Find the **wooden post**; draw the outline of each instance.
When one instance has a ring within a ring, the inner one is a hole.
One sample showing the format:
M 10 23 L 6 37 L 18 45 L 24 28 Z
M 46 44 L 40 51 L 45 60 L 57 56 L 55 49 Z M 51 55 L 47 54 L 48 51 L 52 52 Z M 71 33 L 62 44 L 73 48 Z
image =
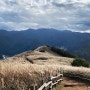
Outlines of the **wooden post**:
M 37 84 L 33 84 L 30 86 L 30 90 L 37 90 Z
M 62 74 L 58 74 L 58 75 L 54 77 L 50 76 L 48 80 L 48 82 L 42 84 L 42 86 L 37 90 L 52 90 L 53 86 L 56 87 L 57 87 L 58 84 L 61 83 L 62 79 L 61 79 L 63 75 Z M 43 81 L 42 80 L 42 82 L 43 82 Z M 35 89 L 34 88 L 34 90 L 35 90 Z
M 35 84 L 33 87 L 33 90 L 35 90 Z
M 50 86 L 49 89 L 50 90 L 52 90 L 52 82 Z M 51 76 L 49 77 L 50 81 L 52 81 L 51 78 Z
M 53 86 L 52 88 L 52 84 L 51 83 L 50 90 L 52 90 Z

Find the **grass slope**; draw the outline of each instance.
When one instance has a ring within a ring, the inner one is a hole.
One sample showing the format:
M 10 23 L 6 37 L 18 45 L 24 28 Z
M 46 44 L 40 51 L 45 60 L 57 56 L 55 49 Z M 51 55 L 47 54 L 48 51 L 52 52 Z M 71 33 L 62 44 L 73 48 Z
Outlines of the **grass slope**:
M 42 82 L 43 79 L 45 83 L 47 80 L 48 82 L 48 80 L 51 75 L 54 76 L 59 73 L 60 73 L 61 68 L 64 72 L 64 75 L 69 76 L 69 75 L 76 76 L 80 76 L 81 74 L 81 78 L 86 78 L 90 79 L 90 68 L 78 67 L 72 67 L 71 64 L 72 60 L 73 62 L 73 58 L 69 58 L 60 56 L 57 54 L 51 51 L 46 47 L 40 47 L 35 50 L 31 52 L 32 51 L 25 52 L 23 53 L 10 58 L 5 59 L 7 60 L 1 61 L 0 62 L 0 90 L 29 90 L 31 85 L 36 83 L 38 85 L 38 89 L 41 86 Z M 45 52 L 42 52 L 40 51 L 42 48 L 45 49 Z M 31 62 L 32 60 L 33 64 Z

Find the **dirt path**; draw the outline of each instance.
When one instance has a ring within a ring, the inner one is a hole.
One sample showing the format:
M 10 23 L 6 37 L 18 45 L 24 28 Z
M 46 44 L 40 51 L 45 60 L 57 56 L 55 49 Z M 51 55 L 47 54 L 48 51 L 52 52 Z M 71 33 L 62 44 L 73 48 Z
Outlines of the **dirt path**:
M 64 78 L 63 82 L 62 82 L 64 85 L 65 86 L 61 89 L 57 89 L 60 90 L 90 90 L 90 85 L 88 85 L 84 83 L 78 82 L 74 80 L 71 80 L 67 78 Z

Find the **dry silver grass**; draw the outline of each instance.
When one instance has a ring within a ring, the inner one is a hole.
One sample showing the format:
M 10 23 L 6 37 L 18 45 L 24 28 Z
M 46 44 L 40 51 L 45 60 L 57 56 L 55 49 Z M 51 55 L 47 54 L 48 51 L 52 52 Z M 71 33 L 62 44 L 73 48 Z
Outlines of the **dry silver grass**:
M 44 78 L 44 81 L 47 81 L 49 76 L 52 75 L 56 75 L 58 72 L 59 68 L 55 66 L 51 67 L 52 66 L 40 65 L 35 65 L 34 63 L 34 65 L 27 63 L 21 64 L 23 63 L 17 63 L 19 62 L 15 63 L 12 63 L 8 62 L 8 63 L 0 62 L 0 90 L 4 89 L 5 90 L 29 90 L 30 86 L 31 85 L 37 83 L 39 87 L 41 84 L 41 82 Z
M 50 75 L 54 76 L 59 73 L 60 73 L 60 69 L 61 67 L 64 71 L 64 73 L 72 74 L 72 72 L 75 76 L 76 75 L 80 73 L 81 75 L 81 73 L 85 76 L 83 77 L 87 77 L 90 78 L 90 68 L 76 67 L 69 66 L 65 65 L 54 64 L 50 65 L 52 64 L 39 65 L 27 63 L 22 64 L 24 63 L 14 62 L 16 63 L 7 62 L 9 63 L 0 62 L 0 90 L 2 90 L 2 87 L 5 90 L 29 90 L 31 84 L 33 84 L 37 83 L 39 87 L 41 84 L 41 82 L 44 78 L 44 81 L 47 81 L 49 76 L 52 76 Z
M 74 59 L 73 58 L 69 58 L 60 56 L 53 55 L 52 53 L 47 52 L 47 51 L 43 53 L 38 51 L 34 51 L 29 55 L 26 57 L 30 60 L 31 60 L 36 64 L 40 65 L 49 64 L 49 63 L 51 64 L 55 63 L 54 64 L 69 65 L 71 64 L 71 63 Z
M 77 75 L 77 74 L 81 74 L 85 77 L 86 77 L 90 78 L 90 68 L 80 67 L 76 67 L 64 65 L 65 66 L 62 65 L 61 67 L 63 68 L 64 72 L 65 73 Z
M 19 64 L 19 62 L 24 63 L 30 63 L 31 60 L 34 64 L 42 65 L 47 64 L 51 63 L 49 64 L 54 64 L 52 63 L 56 64 L 67 65 L 71 65 L 71 61 L 72 63 L 74 59 L 73 58 L 69 58 L 56 55 L 52 54 L 52 53 L 47 51 L 43 52 L 39 52 L 38 50 L 35 50 L 31 52 L 26 52 L 15 56 L 13 57 L 8 58 L 3 62 L 14 62 L 14 63 L 18 62 Z

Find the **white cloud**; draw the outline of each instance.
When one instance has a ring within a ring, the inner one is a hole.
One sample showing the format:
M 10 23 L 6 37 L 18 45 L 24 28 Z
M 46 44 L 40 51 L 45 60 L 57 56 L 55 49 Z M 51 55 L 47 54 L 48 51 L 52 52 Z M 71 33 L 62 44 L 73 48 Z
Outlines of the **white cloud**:
M 63 29 L 67 30 L 65 29 L 80 31 L 90 30 L 90 0 L 52 0 L 52 2 L 51 4 L 50 2 L 42 4 L 44 3 L 41 2 L 40 4 L 40 0 L 37 1 L 37 3 L 35 3 L 32 5 L 31 1 L 36 1 L 34 0 L 0 0 L 0 28 L 2 29 L 19 30 L 31 28 L 54 28 L 63 30 Z

